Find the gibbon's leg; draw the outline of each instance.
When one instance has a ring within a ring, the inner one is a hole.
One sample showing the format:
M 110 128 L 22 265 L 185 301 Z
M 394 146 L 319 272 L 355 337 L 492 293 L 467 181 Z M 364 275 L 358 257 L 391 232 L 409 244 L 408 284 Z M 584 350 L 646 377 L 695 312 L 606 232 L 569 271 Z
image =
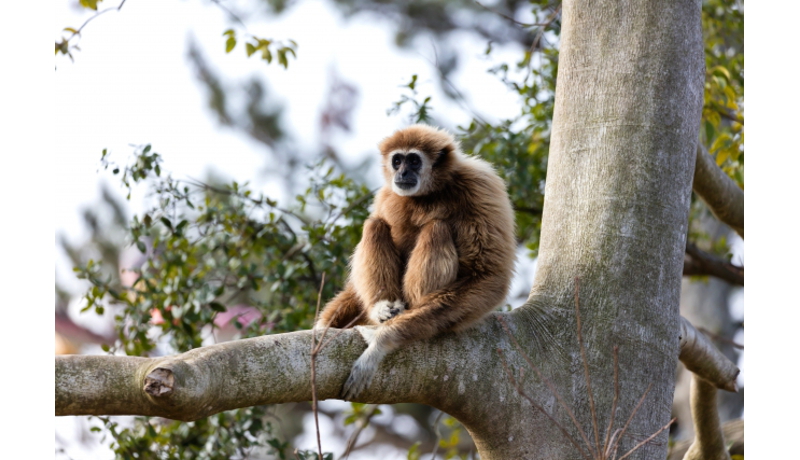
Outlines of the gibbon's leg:
M 388 353 L 414 341 L 428 339 L 459 324 L 469 326 L 501 304 L 505 298 L 508 281 L 472 277 L 454 281 L 444 288 L 426 295 L 422 298 L 419 305 L 377 327 L 358 327 L 357 329 L 368 344 L 367 348 L 354 364 L 350 375 L 343 388 L 343 398 L 350 400 L 364 390 L 370 383 L 381 361 Z
M 372 217 L 365 222 L 362 238 L 356 249 L 352 262 L 350 279 L 357 295 L 367 311 L 367 323 L 379 324 L 395 316 L 405 309 L 405 304 L 402 299 L 401 281 L 402 277 L 402 264 L 400 256 L 391 236 L 391 228 L 382 218 Z
M 327 303 L 315 325 L 316 329 L 323 329 L 327 327 L 343 328 L 349 325 L 353 326 L 369 324 L 365 314 L 363 305 L 356 294 L 352 284 L 348 283 L 343 291 L 336 295 L 332 300 Z
M 425 295 L 441 289 L 455 281 L 458 271 L 458 256 L 449 226 L 441 221 L 432 221 L 424 226 L 421 230 L 414 248 L 410 256 L 403 282 L 403 291 L 411 309 L 417 306 Z

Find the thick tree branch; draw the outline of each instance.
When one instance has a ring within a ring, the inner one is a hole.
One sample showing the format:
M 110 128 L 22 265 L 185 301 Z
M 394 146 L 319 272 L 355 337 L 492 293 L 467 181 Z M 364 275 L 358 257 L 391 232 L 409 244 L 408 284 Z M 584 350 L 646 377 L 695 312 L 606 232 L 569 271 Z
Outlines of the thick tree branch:
M 263 404 L 307 401 L 311 400 L 310 368 L 311 331 L 295 332 L 224 343 L 196 349 L 174 356 L 155 358 L 115 356 L 89 356 L 73 355 L 56 357 L 56 415 L 136 415 L 157 416 L 186 421 L 196 420 L 226 410 Z M 365 346 L 358 333 L 352 330 L 341 334 L 322 350 L 316 367 L 318 396 L 322 399 L 337 397 L 343 382 L 349 372 L 348 364 L 357 358 Z M 408 393 L 396 387 L 395 391 L 408 398 Z
M 679 358 L 689 371 L 711 383 L 718 388 L 734 392 L 739 391 L 735 381 L 740 371 L 727 357 L 720 352 L 706 336 L 701 333 L 685 318 L 680 317 L 680 353 Z M 716 408 L 716 398 L 714 403 Z
M 701 250 L 692 243 L 687 243 L 683 269 L 683 276 L 704 275 L 714 276 L 734 285 L 744 286 L 744 270 L 743 266 L 737 266 L 720 258 Z
M 744 239 L 744 191 L 720 169 L 702 144 L 698 142 L 696 150 L 696 162 L 693 186 L 694 191 L 707 205 L 715 217 L 729 226 Z
M 249 406 L 312 400 L 311 375 L 312 331 L 301 331 L 229 342 L 196 349 L 178 355 L 156 358 L 68 355 L 55 357 L 56 415 L 134 415 L 157 416 L 186 421 L 196 420 L 222 411 Z M 498 424 L 511 412 L 522 411 L 512 386 L 504 379 L 478 379 L 478 375 L 501 375 L 501 366 L 496 357 L 496 348 L 512 349 L 496 320 L 488 319 L 480 325 L 465 332 L 446 334 L 433 340 L 419 342 L 390 354 L 381 366 L 372 383 L 356 401 L 389 404 L 410 402 L 427 404 L 477 424 Z M 336 334 L 336 330 L 329 331 L 324 345 L 316 358 L 316 389 L 318 400 L 338 398 L 353 363 L 367 345 L 355 328 Z M 504 412 L 495 414 L 496 405 L 489 407 L 474 394 L 493 394 L 500 398 Z M 510 366 L 522 367 L 522 358 L 512 350 L 508 352 Z M 513 329 L 520 319 L 517 314 L 497 314 L 505 317 Z

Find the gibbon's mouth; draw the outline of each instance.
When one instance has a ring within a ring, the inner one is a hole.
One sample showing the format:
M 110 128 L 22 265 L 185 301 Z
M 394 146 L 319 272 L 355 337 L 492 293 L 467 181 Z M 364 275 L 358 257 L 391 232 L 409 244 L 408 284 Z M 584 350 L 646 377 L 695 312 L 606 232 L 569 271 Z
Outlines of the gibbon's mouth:
M 414 188 L 417 184 L 417 180 L 412 180 L 414 181 L 394 181 L 394 184 L 399 188 L 404 190 L 408 190 Z

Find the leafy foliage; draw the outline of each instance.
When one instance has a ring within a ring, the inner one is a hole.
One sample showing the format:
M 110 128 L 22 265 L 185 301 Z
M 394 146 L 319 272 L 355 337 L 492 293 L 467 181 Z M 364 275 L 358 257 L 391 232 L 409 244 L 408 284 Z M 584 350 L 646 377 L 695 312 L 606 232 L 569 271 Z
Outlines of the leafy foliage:
M 289 210 L 281 207 L 273 200 L 237 183 L 213 185 L 190 180 L 177 180 L 161 172 L 162 157 L 147 145 L 137 150 L 131 165 L 120 167 L 109 161 L 107 151 L 103 152 L 103 165 L 117 175 L 129 192 L 134 186 L 147 185 L 157 204 L 141 216 L 134 216 L 129 226 L 129 241 L 145 256 L 141 267 L 123 268 L 135 275 L 135 281 L 127 286 L 102 271 L 101 264 L 91 260 L 75 269 L 78 276 L 91 282 L 84 310 L 92 309 L 100 315 L 108 308 L 113 309 L 118 329 L 118 344 L 108 351 L 143 356 L 158 352 L 158 346 L 184 351 L 212 342 L 221 326 L 217 316 L 233 307 L 246 307 L 243 313 L 231 321 L 241 338 L 308 328 L 312 325 L 322 273 L 327 275 L 322 297 L 331 298 L 343 285 L 348 258 L 358 241 L 372 193 L 321 162 L 310 169 L 312 183 Z M 116 442 L 114 449 L 120 458 L 130 458 L 131 452 L 152 450 L 155 458 L 185 458 L 224 458 L 257 445 L 286 450 L 281 442 L 258 434 L 262 429 L 272 433 L 262 421 L 265 408 L 251 408 L 228 412 L 190 424 L 155 424 L 139 417 L 134 428 L 118 430 L 111 421 L 105 422 Z M 144 434 L 151 446 L 140 446 Z
M 261 38 L 248 34 L 248 41 L 245 46 L 247 56 L 250 57 L 255 53 L 260 52 L 261 59 L 271 64 L 274 55 L 276 55 L 279 64 L 288 69 L 288 55 L 290 54 L 296 59 L 296 50 L 298 46 L 294 40 L 288 40 L 284 42 Z M 230 53 L 238 43 L 235 29 L 227 29 L 222 35 L 227 37 L 225 44 L 226 53 Z
M 744 184 L 744 42 L 744 17 L 743 6 L 737 0 L 707 0 L 703 2 L 702 19 L 705 41 L 706 77 L 703 113 L 703 141 L 708 147 L 710 153 L 716 157 L 717 164 L 743 188 Z

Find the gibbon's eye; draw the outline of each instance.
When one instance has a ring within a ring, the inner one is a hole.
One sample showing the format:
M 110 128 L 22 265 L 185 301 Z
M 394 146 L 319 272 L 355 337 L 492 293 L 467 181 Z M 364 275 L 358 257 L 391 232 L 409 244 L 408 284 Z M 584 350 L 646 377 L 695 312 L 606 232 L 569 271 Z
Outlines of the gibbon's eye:
M 421 160 L 419 156 L 415 154 L 409 154 L 406 159 L 406 160 L 410 167 L 414 168 L 414 169 L 418 168 L 421 164 Z
M 402 163 L 402 159 L 403 159 L 402 155 L 397 154 L 393 156 L 392 161 L 392 166 L 395 170 L 399 168 Z

